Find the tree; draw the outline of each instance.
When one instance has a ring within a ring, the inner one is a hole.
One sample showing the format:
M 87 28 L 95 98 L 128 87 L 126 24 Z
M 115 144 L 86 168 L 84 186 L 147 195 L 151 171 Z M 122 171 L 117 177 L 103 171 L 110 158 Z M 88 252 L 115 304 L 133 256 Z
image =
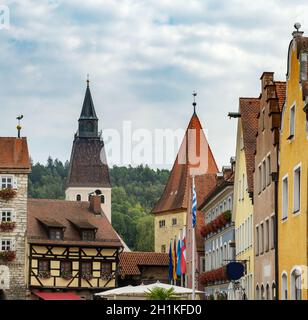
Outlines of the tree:
M 163 288 L 157 286 L 150 290 L 146 294 L 147 299 L 150 300 L 175 300 L 176 298 L 174 292 L 174 288 L 167 289 Z

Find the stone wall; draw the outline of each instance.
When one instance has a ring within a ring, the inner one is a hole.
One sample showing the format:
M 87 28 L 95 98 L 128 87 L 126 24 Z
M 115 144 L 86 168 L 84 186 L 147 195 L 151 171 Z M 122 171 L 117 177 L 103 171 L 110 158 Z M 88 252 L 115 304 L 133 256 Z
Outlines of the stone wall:
M 15 226 L 14 230 L 7 232 L 0 231 L 0 238 L 14 238 L 14 245 L 13 250 L 16 251 L 16 258 L 10 262 L 0 261 L 0 267 L 5 265 L 9 268 L 9 272 L 3 273 L 2 274 L 4 278 L 0 284 L 0 290 L 2 289 L 6 299 L 25 299 L 27 295 L 26 270 L 26 240 L 25 236 L 27 225 L 27 198 L 28 174 L 14 174 L 15 179 L 17 179 L 17 194 L 13 199 L 6 201 L 0 199 L 0 209 L 13 209 L 14 213 Z M 1 172 L 0 175 L 4 175 L 7 173 Z M 8 284 L 9 289 L 8 289 L 6 284 Z

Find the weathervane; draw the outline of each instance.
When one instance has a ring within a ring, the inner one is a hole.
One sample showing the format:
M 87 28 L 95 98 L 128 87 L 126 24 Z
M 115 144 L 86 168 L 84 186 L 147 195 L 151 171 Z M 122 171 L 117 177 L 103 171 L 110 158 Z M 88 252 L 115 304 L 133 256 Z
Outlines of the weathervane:
M 89 74 L 87 74 L 87 78 L 86 83 L 87 81 L 87 87 L 89 87 L 89 82 L 90 82 L 89 78 Z
M 16 119 L 18 120 L 18 124 L 16 128 L 17 128 L 18 134 L 18 138 L 20 138 L 20 134 L 21 128 L 22 128 L 20 124 L 20 120 L 23 119 L 23 115 L 20 115 L 19 117 L 18 115 Z
M 194 113 L 197 113 L 195 112 L 196 106 L 196 101 L 195 101 L 197 94 L 194 90 L 193 93 L 194 94 L 192 94 L 194 98 L 194 100 L 192 104 L 194 108 Z

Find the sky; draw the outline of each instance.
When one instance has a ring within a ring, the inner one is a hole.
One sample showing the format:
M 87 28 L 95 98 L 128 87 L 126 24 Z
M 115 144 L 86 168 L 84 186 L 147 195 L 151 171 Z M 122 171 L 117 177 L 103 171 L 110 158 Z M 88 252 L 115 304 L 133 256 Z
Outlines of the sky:
M 72 0 L 0 1 L 0 5 L 9 7 L 10 27 L 0 29 L 0 136 L 16 136 L 16 115 L 24 114 L 22 135 L 27 136 L 32 160 L 44 163 L 49 155 L 64 161 L 69 159 L 74 135 L 76 131 L 85 91 L 87 73 L 90 78 L 90 86 L 101 129 L 114 129 L 122 132 L 123 121 L 130 121 L 134 129 L 146 129 L 153 133 L 155 129 L 185 129 L 193 112 L 192 101 L 192 91 L 197 91 L 197 113 L 206 132 L 207 137 L 219 167 L 229 164 L 229 158 L 235 154 L 237 120 L 227 118 L 228 111 L 238 111 L 238 97 L 258 97 L 260 92 L 260 77 L 263 71 L 274 71 L 276 80 L 285 80 L 287 51 L 295 22 L 301 22 L 303 31 L 308 31 L 308 1 L 266 0 L 251 1 L 243 0 L 147 0 Z

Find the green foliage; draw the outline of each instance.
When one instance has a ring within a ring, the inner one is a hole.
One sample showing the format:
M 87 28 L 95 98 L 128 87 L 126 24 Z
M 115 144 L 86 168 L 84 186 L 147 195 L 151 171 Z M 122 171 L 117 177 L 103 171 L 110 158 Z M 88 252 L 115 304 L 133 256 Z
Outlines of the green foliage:
M 154 251 L 154 220 L 150 213 L 156 202 L 160 197 L 169 174 L 169 170 L 155 170 L 151 169 L 147 166 L 130 167 L 122 167 L 114 166 L 110 171 L 111 182 L 113 187 L 112 192 L 112 222 L 113 226 L 126 243 L 132 250 L 145 251 Z M 29 176 L 29 197 L 36 198 L 65 199 L 65 182 L 68 174 L 69 162 L 63 163 L 57 159 L 55 160 L 49 157 L 45 166 L 39 163 L 32 164 L 32 171 Z
M 166 289 L 159 287 L 154 287 L 153 289 L 146 293 L 147 300 L 175 300 L 176 298 L 174 294 L 174 288 Z

